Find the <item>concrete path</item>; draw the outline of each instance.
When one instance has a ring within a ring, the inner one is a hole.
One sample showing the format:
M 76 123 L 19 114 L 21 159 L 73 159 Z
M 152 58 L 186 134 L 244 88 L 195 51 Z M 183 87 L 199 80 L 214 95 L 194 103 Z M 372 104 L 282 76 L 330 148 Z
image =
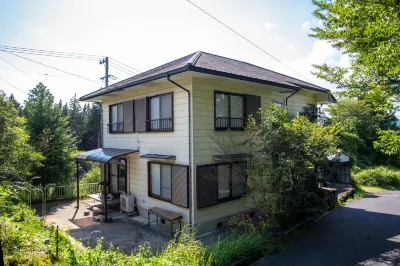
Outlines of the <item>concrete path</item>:
M 315 228 L 304 236 L 290 244 L 287 249 L 278 254 L 272 256 L 258 262 L 256 265 L 261 266 L 267 266 L 272 265 L 276 266 L 285 265 L 307 266 L 366 265 L 370 266 L 374 265 L 400 265 L 400 191 L 386 191 L 384 192 L 377 192 L 368 197 L 353 201 L 332 211 L 316 222 Z

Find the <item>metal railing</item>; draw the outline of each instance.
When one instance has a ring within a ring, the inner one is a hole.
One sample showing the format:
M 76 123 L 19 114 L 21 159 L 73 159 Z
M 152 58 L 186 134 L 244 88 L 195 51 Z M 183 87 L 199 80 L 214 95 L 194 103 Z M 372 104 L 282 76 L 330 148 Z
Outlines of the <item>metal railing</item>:
M 172 118 L 162 118 L 164 119 L 160 119 L 146 120 L 147 124 L 147 127 L 148 131 L 153 132 L 164 132 L 173 131 L 173 122 Z
M 59 200 L 72 199 L 76 198 L 77 193 L 76 189 L 76 185 L 72 185 L 60 186 L 53 185 L 48 187 L 47 187 L 45 191 L 45 197 L 47 201 L 52 200 Z M 94 194 L 99 192 L 99 184 L 97 183 L 84 183 L 80 185 L 80 189 L 79 193 L 80 197 L 84 197 L 90 194 Z
M 215 120 L 215 127 L 218 129 L 229 129 L 227 128 L 234 130 L 242 130 L 244 127 L 245 118 L 237 118 L 221 117 L 217 117 Z
M 110 123 L 112 124 L 107 124 L 108 126 L 109 133 L 125 132 L 124 131 L 124 123 Z

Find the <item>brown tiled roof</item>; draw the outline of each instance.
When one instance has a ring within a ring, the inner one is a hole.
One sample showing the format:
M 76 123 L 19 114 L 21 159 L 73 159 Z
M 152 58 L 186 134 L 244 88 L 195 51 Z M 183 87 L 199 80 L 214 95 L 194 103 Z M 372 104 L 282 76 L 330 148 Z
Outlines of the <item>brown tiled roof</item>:
M 257 66 L 244 62 L 200 51 L 183 57 L 134 76 L 93 92 L 81 97 L 80 100 L 87 100 L 97 96 L 106 94 L 115 91 L 165 77 L 169 74 L 175 74 L 187 71 L 192 71 L 211 74 L 213 75 L 224 76 L 253 82 L 273 85 L 297 90 L 303 88 L 323 92 L 329 92 L 329 90 L 313 84 Z

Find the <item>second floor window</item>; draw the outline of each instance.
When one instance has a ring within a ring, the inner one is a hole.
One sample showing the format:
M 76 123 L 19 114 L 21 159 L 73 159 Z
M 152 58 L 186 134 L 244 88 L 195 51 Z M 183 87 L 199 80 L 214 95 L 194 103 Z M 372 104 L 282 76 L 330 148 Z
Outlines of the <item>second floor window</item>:
M 123 103 L 119 103 L 119 104 L 112 105 L 110 110 L 111 112 L 110 117 L 111 115 L 111 122 L 110 129 L 111 133 L 116 132 L 124 132 L 124 126 Z
M 165 94 L 154 96 L 149 98 L 149 110 L 148 131 L 173 131 L 173 126 L 172 111 L 173 113 L 172 106 L 172 93 L 167 93 L 169 94 Z
M 218 130 L 224 130 L 228 129 L 237 130 L 243 130 L 244 126 L 244 95 L 230 93 L 220 92 L 215 92 L 215 128 Z

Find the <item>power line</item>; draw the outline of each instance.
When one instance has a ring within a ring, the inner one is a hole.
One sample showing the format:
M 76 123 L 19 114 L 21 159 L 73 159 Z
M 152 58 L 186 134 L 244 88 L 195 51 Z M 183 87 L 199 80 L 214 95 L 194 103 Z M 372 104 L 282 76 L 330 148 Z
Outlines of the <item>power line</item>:
M 136 75 L 137 73 L 123 67 L 112 62 L 110 62 L 110 66 L 111 65 L 121 70 L 122 72 L 122 70 L 127 72 L 131 75 Z
M 115 62 L 120 64 L 133 70 L 139 73 L 140 73 L 142 72 L 138 70 L 123 63 L 115 59 L 111 58 L 110 59 L 114 61 L 115 61 Z
M 38 82 L 39 82 L 38 80 L 33 77 L 17 67 L 3 58 L 1 56 L 0 59 L 2 59 L 2 60 L 10 65 L 22 73 L 26 75 L 32 79 Z
M 116 69 L 117 69 L 122 72 L 130 76 L 132 76 L 136 75 L 136 73 L 130 72 L 120 68 L 118 66 L 111 63 L 110 62 L 110 66 L 112 66 Z
M 94 80 L 83 77 L 76 74 L 59 69 L 42 63 L 36 61 L 19 55 L 15 54 L 11 52 L 0 49 L 0 51 L 6 52 L 18 57 L 22 58 L 29 61 L 42 65 L 55 70 L 71 75 L 88 81 L 93 82 L 98 84 L 103 85 L 103 84 Z
M 259 46 L 242 35 L 229 26 L 206 11 L 200 7 L 189 0 L 185 0 L 201 11 L 210 17 L 215 20 L 228 29 L 246 41 L 258 49 L 272 58 L 283 65 L 287 68 L 295 73 L 299 76 L 303 78 L 309 82 L 312 82 L 310 81 L 299 73 L 275 57 Z
M 14 85 L 1 77 L 0 78 L 0 79 L 11 86 L 25 94 L 28 95 L 28 93 L 27 93 Z
M 17 53 L 23 53 L 39 55 L 50 56 L 69 58 L 79 59 L 90 60 L 97 60 L 103 57 L 104 56 L 98 55 L 85 54 L 79 53 L 63 52 L 48 50 L 44 50 L 28 48 L 16 47 L 0 45 L 0 49 L 6 50 Z

